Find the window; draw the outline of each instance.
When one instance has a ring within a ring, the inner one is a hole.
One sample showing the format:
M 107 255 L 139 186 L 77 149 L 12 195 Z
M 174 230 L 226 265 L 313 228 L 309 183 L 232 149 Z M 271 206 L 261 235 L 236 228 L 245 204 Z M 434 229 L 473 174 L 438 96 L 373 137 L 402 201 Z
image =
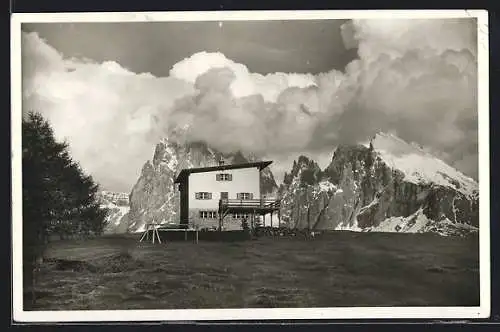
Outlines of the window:
M 249 215 L 248 214 L 240 213 L 234 213 L 233 216 L 234 219 L 244 219 L 244 218 L 248 219 L 249 217 Z
M 199 214 L 200 218 L 205 219 L 213 219 L 217 218 L 217 212 L 215 211 L 199 211 Z
M 251 193 L 237 193 L 237 199 L 244 200 L 253 199 L 253 194 Z
M 224 173 L 220 173 L 222 174 L 216 174 L 216 180 L 219 181 L 232 181 L 232 174 Z
M 212 193 L 208 192 L 199 192 L 195 193 L 195 199 L 204 200 L 208 200 L 212 199 Z
M 228 199 L 228 192 L 221 192 L 220 194 L 220 198 L 223 199 Z

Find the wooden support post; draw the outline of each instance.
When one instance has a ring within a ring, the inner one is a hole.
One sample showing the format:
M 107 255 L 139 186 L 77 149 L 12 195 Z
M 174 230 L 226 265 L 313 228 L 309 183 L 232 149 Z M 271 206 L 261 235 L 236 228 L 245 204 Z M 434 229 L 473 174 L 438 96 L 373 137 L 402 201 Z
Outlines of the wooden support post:
M 279 207 L 277 211 L 278 217 L 278 229 L 281 229 L 281 219 L 280 210 Z
M 311 235 L 310 218 L 310 208 L 308 205 L 307 212 L 307 236 L 308 240 Z
M 195 243 L 198 244 L 198 229 L 196 229 L 195 239 Z
M 254 225 L 259 224 L 260 224 L 260 215 L 257 215 L 256 210 L 255 212 L 255 208 L 253 212 L 254 214 Z
M 256 222 L 255 215 L 255 211 L 253 211 L 252 210 L 251 215 L 250 221 L 252 226 L 251 225 L 252 229 L 253 229 Z
M 221 208 L 221 212 L 219 214 L 219 231 L 222 231 L 222 224 L 223 212 Z
M 149 229 L 147 224 L 146 227 L 145 233 L 144 231 L 139 241 L 140 242 L 142 242 L 143 241 L 146 236 L 147 238 L 148 232 Z M 146 237 L 146 241 L 147 239 Z
M 310 209 L 308 206 L 307 213 L 307 226 L 309 232 L 310 230 Z
M 158 229 L 155 228 L 156 235 L 158 239 L 158 241 L 161 245 L 161 238 L 160 238 Z
M 255 218 L 252 218 L 251 221 L 251 227 L 252 231 L 255 231 L 256 227 L 256 222 Z
M 153 235 L 152 240 L 153 245 L 155 242 L 155 228 L 153 223 L 152 228 L 152 237 Z
M 187 229 L 185 229 L 185 241 L 187 241 Z
M 222 209 L 223 213 L 221 214 L 220 221 L 220 231 L 222 231 L 224 226 L 224 219 L 228 212 L 226 206 L 226 210 Z
M 271 230 L 273 229 L 273 211 L 271 210 L 270 218 L 270 222 Z

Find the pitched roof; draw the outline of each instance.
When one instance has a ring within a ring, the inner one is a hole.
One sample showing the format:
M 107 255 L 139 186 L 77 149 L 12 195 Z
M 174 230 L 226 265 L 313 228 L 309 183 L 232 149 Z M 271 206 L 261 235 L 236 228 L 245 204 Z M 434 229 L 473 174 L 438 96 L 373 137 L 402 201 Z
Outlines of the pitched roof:
M 174 182 L 175 183 L 180 183 L 187 178 L 190 174 L 195 173 L 202 173 L 206 172 L 227 170 L 234 169 L 251 168 L 256 167 L 260 170 L 264 169 L 272 163 L 272 161 L 262 161 L 258 162 L 254 162 L 235 164 L 231 164 L 215 166 L 208 167 L 190 168 L 181 170 Z

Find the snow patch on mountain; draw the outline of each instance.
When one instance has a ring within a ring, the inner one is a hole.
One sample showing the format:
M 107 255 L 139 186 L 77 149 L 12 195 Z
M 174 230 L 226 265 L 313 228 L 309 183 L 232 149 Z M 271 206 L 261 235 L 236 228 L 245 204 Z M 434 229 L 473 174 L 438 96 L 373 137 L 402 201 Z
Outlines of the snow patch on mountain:
M 394 232 L 415 233 L 424 232 L 426 225 L 431 221 L 424 215 L 422 207 L 414 213 L 406 218 L 401 216 L 397 217 L 390 217 L 381 222 L 378 226 L 376 226 L 366 229 L 366 231 L 379 232 Z
M 343 190 L 341 188 L 337 189 L 337 186 L 328 181 L 323 181 L 319 183 L 318 186 L 319 191 L 328 192 L 332 192 L 339 193 Z
M 340 223 L 335 227 L 335 230 L 338 231 L 345 231 L 362 232 L 363 230 L 363 229 L 359 227 L 357 220 L 354 217 L 352 224 Z
M 459 192 L 470 197 L 476 195 L 478 190 L 478 185 L 476 181 L 455 169 L 436 157 L 425 151 L 421 147 L 414 143 L 408 143 L 397 137 L 391 134 L 383 133 L 377 133 L 371 141 L 374 150 L 389 167 L 401 171 L 404 175 L 405 181 L 417 184 L 432 184 L 451 187 Z M 364 145 L 369 146 L 370 142 Z
M 101 208 L 104 208 L 108 210 L 108 214 L 106 220 L 106 226 L 104 232 L 107 233 L 121 233 L 126 232 L 128 223 L 128 214 L 130 210 L 129 203 L 129 198 L 128 194 L 124 193 L 107 191 L 101 191 L 98 195 L 98 199 L 100 203 Z
M 444 236 L 448 236 L 459 235 L 478 232 L 478 228 L 464 223 L 453 222 L 447 218 L 438 221 L 434 221 L 426 217 L 422 208 L 421 208 L 408 217 L 391 217 L 386 219 L 377 226 L 364 229 L 363 232 L 389 232 L 412 233 L 423 233 L 432 232 Z

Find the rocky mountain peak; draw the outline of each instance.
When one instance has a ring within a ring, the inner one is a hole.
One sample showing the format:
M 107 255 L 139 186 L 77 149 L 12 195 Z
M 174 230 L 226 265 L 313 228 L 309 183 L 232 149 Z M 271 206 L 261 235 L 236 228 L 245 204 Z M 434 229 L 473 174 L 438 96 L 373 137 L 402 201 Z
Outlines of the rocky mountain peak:
M 281 189 L 284 198 L 282 215 L 286 218 L 299 219 L 292 222 L 301 227 L 311 227 L 317 229 L 340 229 L 363 231 L 437 232 L 444 235 L 463 234 L 477 230 L 478 222 L 478 206 L 477 183 L 436 157 L 432 155 L 416 144 L 406 142 L 392 134 L 378 133 L 365 144 L 351 145 L 340 145 L 334 151 L 331 162 L 323 171 L 314 162 L 306 158 L 300 158 L 294 162 L 291 172 L 286 174 L 284 183 Z M 298 206 L 302 206 L 307 212 L 308 223 L 304 223 L 304 214 L 293 210 Z M 303 181 L 304 168 L 316 176 L 307 176 L 308 181 Z
M 322 176 L 322 171 L 318 164 L 313 160 L 301 154 L 293 163 L 292 169 L 290 173 L 285 172 L 284 177 L 283 184 L 286 186 L 291 184 L 294 178 L 299 177 L 299 181 L 301 185 L 316 183 L 320 181 Z
M 391 168 L 399 170 L 403 173 L 405 181 L 417 184 L 433 184 L 452 188 L 457 191 L 465 195 L 472 197 L 477 196 L 478 192 L 478 185 L 476 181 L 460 172 L 437 157 L 426 151 L 422 147 L 415 143 L 408 143 L 392 134 L 378 133 L 371 139 L 370 144 L 378 157 Z
M 155 221 L 159 223 L 179 223 L 179 194 L 175 188 L 174 181 L 179 172 L 186 168 L 216 166 L 220 160 L 224 160 L 226 164 L 244 163 L 257 160 L 256 156 L 247 156 L 240 151 L 229 153 L 223 153 L 212 148 L 203 142 L 180 143 L 171 137 L 164 139 L 157 144 L 154 151 L 152 161 L 145 161 L 141 174 L 130 195 L 129 231 L 143 231 L 145 223 Z M 262 171 L 262 186 L 264 195 L 274 195 L 277 191 L 277 185 L 273 175 L 269 168 Z

